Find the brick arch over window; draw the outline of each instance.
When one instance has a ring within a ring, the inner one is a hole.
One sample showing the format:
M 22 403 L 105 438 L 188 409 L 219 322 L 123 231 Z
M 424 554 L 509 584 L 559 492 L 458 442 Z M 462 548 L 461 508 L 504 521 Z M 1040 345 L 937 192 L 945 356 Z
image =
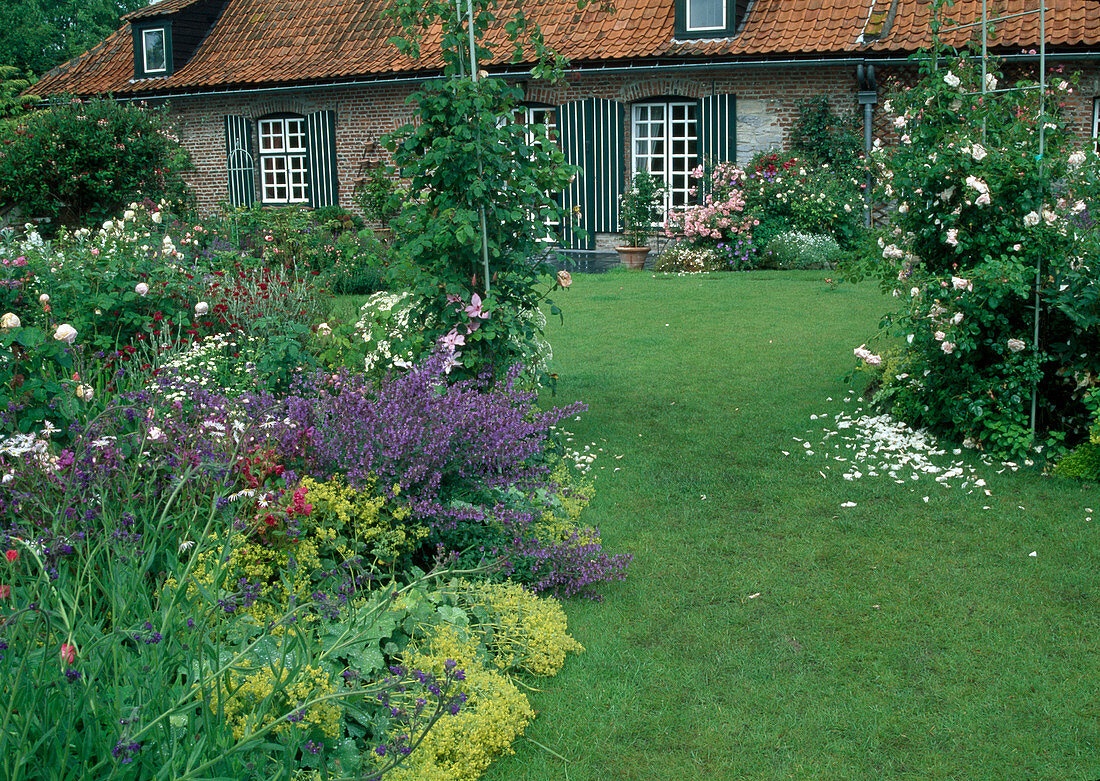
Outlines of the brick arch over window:
M 318 105 L 298 98 L 287 97 L 285 98 L 273 98 L 255 102 L 243 108 L 241 114 L 250 119 L 258 119 L 269 115 L 290 114 L 305 116 L 318 110 Z M 334 110 L 338 110 L 338 105 L 326 105 L 325 107 Z
M 633 103 L 654 96 L 676 97 L 686 99 L 699 99 L 708 94 L 709 90 L 707 85 L 698 80 L 667 78 L 650 78 L 632 81 L 627 83 L 621 88 L 618 99 L 627 103 Z

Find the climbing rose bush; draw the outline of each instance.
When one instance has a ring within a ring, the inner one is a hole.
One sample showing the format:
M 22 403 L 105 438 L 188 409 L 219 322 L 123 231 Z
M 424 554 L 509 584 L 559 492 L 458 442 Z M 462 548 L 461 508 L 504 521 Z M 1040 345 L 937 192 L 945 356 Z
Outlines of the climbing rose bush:
M 1074 148 L 1061 112 L 1074 80 L 1059 69 L 1051 72 L 1043 108 L 1036 85 L 1020 82 L 1016 91 L 982 94 L 980 61 L 963 54 L 937 66 L 937 56 L 924 59 L 916 85 L 896 85 L 895 95 L 884 104 L 899 143 L 887 149 L 877 142 L 874 157 L 881 183 L 880 198 L 894 205 L 891 223 L 879 239 L 879 256 L 871 270 L 903 306 L 887 323 L 890 334 L 902 337 L 900 352 L 887 362 L 878 398 L 912 423 L 932 428 L 1000 457 L 1020 457 L 1054 443 L 1084 437 L 1089 420 L 1083 398 L 1100 375 L 1100 300 L 1095 279 L 1096 232 L 1086 215 L 1098 192 L 1095 154 Z M 1030 429 L 1032 389 L 1038 389 L 1038 436 L 1033 440 Z M 1008 86 L 995 69 L 986 76 L 986 91 Z M 1036 155 L 1040 127 L 1045 137 L 1045 155 Z M 1039 332 L 1035 341 L 1035 299 L 1039 301 Z

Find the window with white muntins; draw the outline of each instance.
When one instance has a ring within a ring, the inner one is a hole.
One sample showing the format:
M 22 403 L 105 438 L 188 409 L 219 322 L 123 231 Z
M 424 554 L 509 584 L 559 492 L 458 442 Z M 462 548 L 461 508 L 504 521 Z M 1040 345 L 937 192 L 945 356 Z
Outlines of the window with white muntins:
M 262 202 L 272 204 L 304 203 L 308 201 L 308 163 L 306 120 L 301 117 L 264 118 L 259 121 L 260 163 Z
M 699 149 L 697 113 L 697 103 L 693 102 L 653 102 L 634 105 L 632 118 L 633 171 L 647 171 L 663 181 L 666 188 L 666 208 L 685 206 L 692 202 L 690 173 L 698 164 Z

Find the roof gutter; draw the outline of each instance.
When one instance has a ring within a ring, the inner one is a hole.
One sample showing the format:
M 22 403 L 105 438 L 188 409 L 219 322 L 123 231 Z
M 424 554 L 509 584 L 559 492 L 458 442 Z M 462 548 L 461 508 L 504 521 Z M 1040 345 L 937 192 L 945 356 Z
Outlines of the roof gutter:
M 712 60 L 699 62 L 644 65 L 627 64 L 589 67 L 576 67 L 566 70 L 569 75 L 604 74 L 653 74 L 683 72 L 708 72 L 720 70 L 747 70 L 806 67 L 849 67 L 862 64 L 876 66 L 904 65 L 912 61 L 908 56 L 897 56 L 764 60 L 745 61 L 739 60 Z M 115 96 L 117 101 L 164 100 L 187 98 L 268 94 L 344 88 L 357 86 L 380 85 L 413 84 L 439 77 L 440 72 L 429 72 L 411 76 L 363 78 L 335 82 L 266 87 L 206 90 L 176 93 L 147 94 Z M 1100 60 L 1100 50 L 1047 55 L 1049 60 L 1061 62 Z M 1009 54 L 997 56 L 999 60 L 1007 62 L 1039 62 L 1039 54 Z M 511 79 L 530 78 L 530 72 L 525 70 L 504 69 L 493 75 Z

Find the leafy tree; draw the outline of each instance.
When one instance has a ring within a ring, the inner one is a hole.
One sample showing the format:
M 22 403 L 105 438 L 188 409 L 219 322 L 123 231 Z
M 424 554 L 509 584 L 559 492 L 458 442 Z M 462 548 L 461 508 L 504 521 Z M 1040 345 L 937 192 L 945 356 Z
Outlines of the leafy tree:
M 387 141 L 398 173 L 410 182 L 412 194 L 394 224 L 407 257 L 416 268 L 417 319 L 424 325 L 419 350 L 447 350 L 459 376 L 475 374 L 491 366 L 498 374 L 511 365 L 531 362 L 537 350 L 538 318 L 532 316 L 544 294 L 536 288 L 551 268 L 537 258 L 545 253 L 547 238 L 554 239 L 548 226 L 557 224 L 564 215 L 554 198 L 574 174 L 543 127 L 528 128 L 513 119 L 522 91 L 502 80 L 479 74 L 475 63 L 487 62 L 494 54 L 484 43 L 487 31 L 496 23 L 491 0 L 470 0 L 461 18 L 451 2 L 430 2 L 426 7 L 415 0 L 404 0 L 390 12 L 406 33 L 395 41 L 403 53 L 418 56 L 421 34 L 437 24 L 441 27 L 445 66 L 443 78 L 426 84 L 413 95 L 419 122 L 402 129 Z M 538 58 L 533 72 L 544 78 L 560 73 L 561 59 L 545 47 L 540 31 L 518 11 L 502 25 L 518 61 L 527 50 Z M 472 20 L 473 39 L 466 25 Z
M 36 96 L 23 93 L 31 85 L 29 80 L 20 76 L 18 69 L 12 66 L 0 65 L 0 122 L 20 115 L 29 110 L 39 100 Z
M 146 5 L 146 0 L 11 0 L 0 5 L 0 29 L 5 30 L 0 40 L 0 63 L 13 66 L 19 71 L 40 75 L 70 58 L 80 55 L 107 37 L 119 27 L 121 15 Z

